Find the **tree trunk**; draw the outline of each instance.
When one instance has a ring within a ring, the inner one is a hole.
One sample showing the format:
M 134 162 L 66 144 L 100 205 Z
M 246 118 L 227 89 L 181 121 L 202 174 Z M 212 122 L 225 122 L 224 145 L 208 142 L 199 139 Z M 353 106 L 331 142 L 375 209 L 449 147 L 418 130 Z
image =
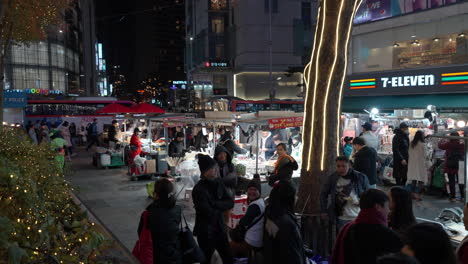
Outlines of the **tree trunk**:
M 4 114 L 3 112 L 4 106 L 4 98 L 3 100 L 4 92 L 4 86 L 5 80 L 4 71 L 4 67 L 5 63 L 4 62 L 4 58 L 3 54 L 0 54 L 0 126 L 3 126 Z
M 311 59 L 304 72 L 306 86 L 305 95 L 305 102 L 302 165 L 301 176 L 296 207 L 296 211 L 313 218 L 320 215 L 320 188 L 327 176 L 335 170 L 335 158 L 340 152 L 340 130 L 342 89 L 345 79 L 347 67 L 347 55 L 349 39 L 351 32 L 354 15 L 361 1 L 357 0 L 321 0 L 318 13 L 316 29 Z

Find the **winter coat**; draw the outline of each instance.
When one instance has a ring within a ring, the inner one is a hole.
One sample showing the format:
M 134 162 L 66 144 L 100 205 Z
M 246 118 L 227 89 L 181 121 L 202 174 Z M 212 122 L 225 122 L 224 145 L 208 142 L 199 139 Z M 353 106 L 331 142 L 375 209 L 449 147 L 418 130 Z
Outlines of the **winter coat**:
M 265 157 L 268 161 L 274 154 L 276 149 L 276 145 L 274 143 L 273 138 L 274 137 L 270 136 L 266 139 L 265 145 L 263 147 L 267 149 L 268 149 L 265 153 Z M 260 147 L 262 147 L 262 138 L 260 138 Z
M 377 183 L 377 170 L 376 166 L 377 160 L 377 152 L 372 148 L 365 145 L 362 149 L 355 153 L 353 166 L 354 170 L 358 171 L 366 175 L 369 181 L 369 185 L 373 185 Z
M 394 164 L 401 164 L 401 161 L 404 160 L 408 161 L 409 155 L 408 151 L 409 149 L 409 136 L 399 129 L 395 129 L 395 135 L 392 141 L 393 160 Z
M 175 206 L 171 208 L 166 208 L 156 201 L 146 207 L 149 213 L 148 216 L 147 226 L 150 230 L 152 235 L 153 249 L 153 264 L 178 264 L 182 263 L 179 240 L 179 236 L 182 210 L 180 206 Z M 143 227 L 143 219 L 141 219 L 138 228 L 138 234 L 140 234 Z
M 377 136 L 372 132 L 370 131 L 364 131 L 360 137 L 364 139 L 366 146 L 373 148 L 376 151 L 378 151 L 379 143 Z
M 133 134 L 131 138 L 130 145 L 136 147 L 136 150 L 134 151 L 135 155 L 140 155 L 142 147 L 142 144 L 140 140 L 138 135 L 137 134 Z
M 213 180 L 203 178 L 193 187 L 192 195 L 194 206 L 196 213 L 196 217 L 194 229 L 194 236 L 201 236 L 207 238 L 213 238 L 217 234 L 226 232 L 223 213 L 224 211 L 232 209 L 234 206 L 234 201 L 230 196 L 226 188 L 222 182 L 221 179 L 217 178 Z
M 176 139 L 169 144 L 169 154 L 168 152 L 169 157 L 183 157 L 185 156 L 184 145 L 183 141 L 178 142 Z
M 353 151 L 353 148 L 351 144 L 345 144 L 343 148 L 343 152 L 345 156 L 349 159 L 350 158 Z
M 194 147 L 195 145 L 196 150 L 200 151 L 201 149 L 209 147 L 208 146 L 208 137 L 203 135 L 203 132 L 201 131 L 199 131 L 195 138 Z
M 454 151 L 461 154 L 461 157 L 464 157 L 464 143 L 462 143 L 458 140 L 451 140 L 447 142 L 440 142 L 438 146 L 440 149 L 445 150 L 445 158 L 444 169 L 445 173 L 453 174 L 457 174 L 459 169 L 455 168 L 451 168 L 447 166 L 447 160 L 452 156 Z
M 428 158 L 427 148 L 425 142 L 418 142 L 414 148 L 410 145 L 409 149 L 408 170 L 407 177 L 409 183 L 414 180 L 427 184 L 428 182 L 427 162 Z
M 229 140 L 224 141 L 219 144 L 220 145 L 224 146 L 229 152 L 232 157 L 234 156 L 234 153 L 241 154 L 246 154 L 247 152 L 248 151 L 238 146 L 234 141 L 229 139 Z
M 331 221 L 335 221 L 338 216 L 335 211 L 336 205 L 336 195 L 337 183 L 341 176 L 335 172 L 327 178 L 327 181 L 322 187 L 320 195 L 320 207 L 322 213 L 328 213 L 329 217 Z M 351 178 L 351 183 L 353 186 L 355 192 L 358 197 L 369 188 L 369 182 L 367 177 L 363 173 L 350 169 L 348 173 L 347 177 Z
M 263 254 L 265 259 L 264 263 L 275 264 L 293 263 L 296 264 L 306 264 L 306 259 L 304 249 L 304 245 L 301 236 L 299 227 L 296 222 L 294 214 L 290 213 L 285 213 L 279 216 L 273 218 L 267 217 L 268 213 L 266 211 L 265 226 L 263 244 Z M 268 211 L 269 207 L 265 210 Z
M 375 224 L 356 224 L 351 226 L 344 240 L 345 264 L 375 264 L 377 259 L 382 256 L 392 253 L 396 253 L 400 251 L 403 246 L 398 235 L 387 227 L 383 225 Z
M 219 171 L 219 175 L 222 180 L 223 184 L 229 189 L 231 195 L 233 196 L 235 192 L 235 189 L 237 185 L 237 181 L 238 181 L 234 166 L 232 163 L 232 157 L 229 151 L 224 147 L 220 145 L 218 145 L 215 150 L 214 160 L 218 163 Z M 224 164 L 219 161 L 218 160 L 218 154 L 223 153 L 221 152 L 225 152 L 227 155 L 227 159 L 225 163 Z
M 291 181 L 293 171 L 297 170 L 299 166 L 298 165 L 298 164 L 293 158 L 289 156 L 284 156 L 278 163 L 277 161 L 277 166 L 273 175 L 270 176 L 269 180 L 269 184 L 272 185 L 277 181 Z
M 60 129 L 62 137 L 64 138 L 67 143 L 67 147 L 71 147 L 72 145 L 71 141 L 71 137 L 69 129 L 69 127 L 61 126 Z
M 117 128 L 113 125 L 109 128 L 108 133 L 108 140 L 113 142 L 117 142 L 118 140 L 116 138 L 117 132 Z

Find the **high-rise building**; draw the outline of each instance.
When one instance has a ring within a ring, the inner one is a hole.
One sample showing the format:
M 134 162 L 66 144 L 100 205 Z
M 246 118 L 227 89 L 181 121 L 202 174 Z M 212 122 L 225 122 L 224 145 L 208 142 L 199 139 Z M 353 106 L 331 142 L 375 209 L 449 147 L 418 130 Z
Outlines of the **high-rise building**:
M 63 21 L 60 25 L 49 26 L 47 38 L 42 41 L 20 45 L 12 45 L 6 57 L 5 84 L 6 89 L 26 90 L 30 96 L 72 95 L 76 96 L 81 95 L 91 96 L 96 95 L 95 44 L 96 40 L 94 22 L 94 5 L 92 0 L 77 0 L 71 2 L 72 7 L 66 10 L 63 15 Z
M 252 100 L 270 98 L 270 94 L 277 99 L 297 99 L 302 89 L 302 73 L 285 74 L 291 67 L 302 68 L 310 55 L 317 1 L 313 0 L 280 1 L 276 0 L 244 1 L 216 0 L 206 1 L 186 0 L 186 69 L 189 82 L 195 90 L 198 98 L 206 99 L 214 95 L 230 95 Z
M 344 111 L 352 112 L 367 109 L 377 108 L 382 111 L 406 108 L 426 109 L 427 105 L 434 105 L 442 111 L 468 111 L 461 108 L 468 109 L 468 72 L 468 2 L 457 0 L 400 0 L 376 1 L 366 0 L 361 6 L 356 15 L 350 50 L 348 71 L 349 81 L 345 88 Z

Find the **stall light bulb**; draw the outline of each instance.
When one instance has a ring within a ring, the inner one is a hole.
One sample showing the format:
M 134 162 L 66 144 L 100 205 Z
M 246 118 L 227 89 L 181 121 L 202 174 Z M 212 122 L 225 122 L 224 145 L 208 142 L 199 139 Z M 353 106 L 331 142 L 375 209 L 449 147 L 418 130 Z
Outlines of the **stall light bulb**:
M 376 108 L 372 108 L 371 111 L 371 113 L 375 115 L 379 113 L 379 110 Z
M 461 128 L 465 127 L 466 123 L 465 121 L 461 120 L 456 123 L 459 128 Z

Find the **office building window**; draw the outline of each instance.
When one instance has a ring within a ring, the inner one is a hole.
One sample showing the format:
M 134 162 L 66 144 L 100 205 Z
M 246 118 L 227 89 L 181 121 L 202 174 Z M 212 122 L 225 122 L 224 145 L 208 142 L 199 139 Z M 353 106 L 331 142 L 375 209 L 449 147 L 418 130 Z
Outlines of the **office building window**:
M 227 95 L 227 76 L 225 75 L 214 75 L 213 78 L 213 91 L 214 95 Z
M 224 33 L 224 18 L 212 18 L 212 32 L 215 33 L 220 34 Z
M 65 66 L 65 50 L 63 46 L 56 44 L 51 44 L 51 57 L 52 63 L 51 61 L 51 66 L 55 66 L 57 67 L 64 68 Z

